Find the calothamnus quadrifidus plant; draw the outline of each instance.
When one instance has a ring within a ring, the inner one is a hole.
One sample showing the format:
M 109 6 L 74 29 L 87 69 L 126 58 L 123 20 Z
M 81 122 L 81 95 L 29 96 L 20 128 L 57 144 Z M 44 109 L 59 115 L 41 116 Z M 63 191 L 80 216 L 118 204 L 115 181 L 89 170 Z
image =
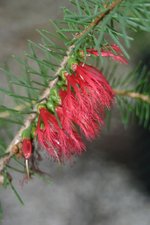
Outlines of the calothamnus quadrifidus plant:
M 57 32 L 51 33 L 46 30 L 39 31 L 43 40 L 39 44 L 29 41 L 29 49 L 25 55 L 25 59 L 14 58 L 21 64 L 20 76 L 15 76 L 8 66 L 3 67 L 3 71 L 6 77 L 9 81 L 8 89 L 0 88 L 1 92 L 8 95 L 15 102 L 15 106 L 11 108 L 1 100 L 0 113 L 0 123 L 2 128 L 8 135 L 6 139 L 3 131 L 0 143 L 0 183 L 6 186 L 10 184 L 13 189 L 12 182 L 11 170 L 22 171 L 22 169 L 12 167 L 10 163 L 10 159 L 14 160 L 21 166 L 20 159 L 25 159 L 25 171 L 23 163 L 23 170 L 29 179 L 33 174 L 41 172 L 37 166 L 38 160 L 40 160 L 39 152 L 42 150 L 47 152 L 49 156 L 57 162 L 61 163 L 75 155 L 80 155 L 85 149 L 85 145 L 83 141 L 83 136 L 89 140 L 95 139 L 105 124 L 105 118 L 108 110 L 110 110 L 114 104 L 117 104 L 121 112 L 123 122 L 127 123 L 131 117 L 137 117 L 140 123 L 148 128 L 150 119 L 150 88 L 149 81 L 150 77 L 147 68 L 139 66 L 135 69 L 130 74 L 118 76 L 117 65 L 124 68 L 128 65 L 129 60 L 129 56 L 125 48 L 130 48 L 130 43 L 134 39 L 128 33 L 129 30 L 136 31 L 142 30 L 146 31 L 150 30 L 148 15 L 149 15 L 149 5 L 148 1 L 138 0 L 111 0 L 107 1 L 97 0 L 80 1 L 76 0 L 72 0 L 74 7 L 72 12 L 64 7 L 64 18 L 60 21 L 52 22 Z M 17 86 L 22 87 L 24 95 L 16 91 Z M 16 126 L 18 126 L 19 131 L 15 134 Z M 62 45 L 58 46 L 58 40 Z M 10 131 L 10 125 L 12 129 L 12 134 Z M 133 36 L 133 31 L 129 33 Z M 39 50 L 42 52 L 38 55 Z

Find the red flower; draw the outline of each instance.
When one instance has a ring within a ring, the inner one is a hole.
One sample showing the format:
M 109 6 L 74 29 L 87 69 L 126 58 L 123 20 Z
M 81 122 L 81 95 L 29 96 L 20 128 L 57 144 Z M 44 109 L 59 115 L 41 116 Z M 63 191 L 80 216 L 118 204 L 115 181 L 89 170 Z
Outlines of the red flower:
M 106 57 L 111 57 L 116 61 L 127 64 L 128 63 L 127 61 L 123 56 L 121 49 L 117 45 L 113 44 L 114 45 L 110 45 L 108 50 L 106 50 L 108 49 L 99 51 L 101 52 L 101 56 Z M 87 52 L 96 56 L 99 56 L 99 54 L 97 50 L 93 49 L 87 49 Z M 115 53 L 117 54 L 114 54 Z
M 30 139 L 26 138 L 24 138 L 22 144 L 22 151 L 25 158 L 25 159 L 29 159 L 32 153 L 32 144 Z
M 78 154 L 84 150 L 84 145 L 80 137 L 77 132 L 73 129 L 73 127 L 69 130 L 65 129 L 64 116 L 67 116 L 62 113 L 62 110 L 60 106 L 57 110 L 56 108 L 56 110 L 58 114 L 59 124 L 58 122 L 54 115 L 50 113 L 47 109 L 43 107 L 44 108 L 40 108 L 40 113 L 37 126 L 36 133 L 37 134 L 39 143 L 45 148 L 52 157 L 60 161 L 63 158 L 68 158 L 73 154 Z
M 95 68 L 91 66 L 82 63 L 76 66 L 75 73 L 67 76 L 67 90 L 60 93 L 61 98 L 62 102 L 62 106 L 64 114 L 69 120 L 78 125 L 84 134 L 86 138 L 90 139 L 94 139 L 99 132 L 100 127 L 103 123 L 104 117 L 104 112 L 105 108 L 110 108 L 113 98 L 113 93 L 111 88 L 104 77 L 102 73 Z M 68 125 L 69 128 L 70 121 Z
M 36 133 L 39 142 L 48 152 L 52 157 L 58 160 L 62 160 L 64 158 L 68 158 L 72 155 L 81 153 L 85 148 L 85 147 L 79 133 L 82 132 L 87 139 L 93 139 L 99 134 L 100 128 L 104 123 L 105 111 L 106 108 L 110 108 L 112 104 L 114 95 L 113 91 L 101 71 L 98 70 L 94 67 L 86 64 L 80 63 L 73 63 L 72 68 L 73 72 L 71 76 L 67 73 L 63 74 L 66 78 L 66 89 L 59 90 L 59 94 L 61 101 L 61 103 L 55 107 L 55 114 L 50 113 L 47 108 L 43 107 L 39 108 L 39 115 Z M 113 52 L 109 50 L 101 50 L 101 55 L 104 57 L 111 57 L 117 61 L 124 63 L 128 63 L 122 55 L 120 48 L 116 45 L 111 45 L 111 50 L 115 51 Z M 98 56 L 98 52 L 93 49 L 87 49 L 87 52 Z

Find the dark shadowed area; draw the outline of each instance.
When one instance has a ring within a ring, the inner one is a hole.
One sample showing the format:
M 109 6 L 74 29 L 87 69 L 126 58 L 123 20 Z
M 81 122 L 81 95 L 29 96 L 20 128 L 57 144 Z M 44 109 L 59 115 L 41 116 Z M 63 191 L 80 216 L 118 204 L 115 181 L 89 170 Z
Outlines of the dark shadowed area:
M 25 225 L 27 224 L 34 225 L 126 225 L 130 224 L 135 225 L 150 225 L 150 143 L 149 132 L 135 125 L 131 125 L 128 129 L 124 129 L 123 125 L 121 124 L 119 114 L 116 108 L 114 107 L 110 130 L 104 130 L 98 139 L 91 143 L 87 143 L 87 151 L 80 157 L 74 159 L 65 165 L 58 165 L 45 156 L 45 160 L 42 163 L 42 168 L 50 174 L 50 181 L 45 181 L 39 177 L 35 177 L 27 184 L 22 185 L 23 178 L 20 174 L 14 173 L 14 184 L 26 205 L 21 206 L 13 192 L 9 187 L 7 190 L 0 188 L 0 201 L 4 211 L 3 216 L 2 225 Z M 42 0 L 44 1 L 36 0 L 0 0 L 0 62 L 6 61 L 11 53 L 19 54 L 25 50 L 26 40 L 30 39 L 35 41 L 39 41 L 39 36 L 34 29 L 41 28 L 47 28 L 51 30 L 48 20 L 60 17 L 61 13 L 60 7 L 69 5 L 68 0 Z M 136 65 L 138 59 L 143 57 L 137 52 L 137 46 L 141 42 L 137 40 L 134 47 L 133 53 L 136 54 L 136 59 L 131 61 Z M 149 57 L 144 55 L 143 59 L 149 65 Z M 144 50 L 149 45 L 145 42 Z M 142 47 L 142 43 L 139 49 L 143 54 Z M 149 40 L 146 35 L 144 40 Z M 139 38 L 143 37 L 143 35 L 139 35 Z M 3 76 L 0 72 L 0 78 Z

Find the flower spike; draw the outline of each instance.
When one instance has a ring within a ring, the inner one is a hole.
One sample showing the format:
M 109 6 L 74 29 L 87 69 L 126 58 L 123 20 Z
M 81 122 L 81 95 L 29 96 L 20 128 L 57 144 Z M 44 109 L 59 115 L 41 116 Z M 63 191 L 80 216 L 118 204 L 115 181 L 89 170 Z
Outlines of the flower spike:
M 64 111 L 67 118 L 75 124 L 79 126 L 81 130 L 87 139 L 94 139 L 97 135 L 99 133 L 100 127 L 104 122 L 104 114 L 105 108 L 110 108 L 113 100 L 113 93 L 108 83 L 104 77 L 102 73 L 95 68 L 85 64 L 81 63 L 77 65 L 73 75 L 67 75 L 67 81 L 68 85 L 67 90 L 61 93 L 62 107 Z M 71 110 L 65 110 L 69 108 Z
M 58 88 L 53 88 L 46 104 L 39 107 L 39 113 L 37 125 L 35 133 L 41 146 L 56 160 L 61 161 L 65 158 L 69 158 L 73 155 L 79 154 L 86 149 L 81 137 L 81 133 L 89 140 L 93 139 L 98 135 L 102 125 L 104 124 L 105 114 L 105 110 L 111 108 L 114 98 L 114 94 L 112 89 L 101 71 L 94 67 L 81 62 L 73 56 L 68 63 L 68 66 L 70 73 L 64 69 L 61 72 Z M 123 57 L 121 49 L 116 45 L 112 45 L 100 51 L 103 57 L 110 57 L 119 62 L 126 63 L 126 59 Z M 98 51 L 91 49 L 87 49 L 87 53 L 93 54 L 98 56 Z
M 36 133 L 37 134 L 39 143 L 44 147 L 53 158 L 58 160 L 61 161 L 61 159 L 65 158 L 69 158 L 72 154 L 75 154 L 80 152 L 84 149 L 84 145 L 81 140 L 81 139 L 77 133 L 71 126 L 69 131 L 65 129 L 65 125 L 64 122 L 65 120 L 63 112 L 61 107 L 60 107 L 56 109 L 58 116 L 62 125 L 62 127 L 60 127 L 58 122 L 54 115 L 51 113 L 45 108 L 40 108 L 40 111 Z
M 124 64 L 127 64 L 128 63 L 126 59 L 123 55 L 122 51 L 121 50 L 117 45 L 114 44 L 109 46 L 104 50 L 103 48 L 100 52 L 101 52 L 101 56 L 104 57 L 110 57 L 114 59 L 114 60 Z M 99 56 L 99 52 L 97 50 L 93 49 L 87 49 L 87 52 L 96 56 Z

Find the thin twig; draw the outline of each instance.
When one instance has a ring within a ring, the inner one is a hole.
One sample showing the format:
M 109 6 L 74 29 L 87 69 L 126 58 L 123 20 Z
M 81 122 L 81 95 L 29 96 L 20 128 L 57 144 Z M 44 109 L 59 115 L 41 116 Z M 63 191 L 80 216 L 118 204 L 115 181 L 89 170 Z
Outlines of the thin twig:
M 75 39 L 79 39 L 80 38 L 86 34 L 88 32 L 102 21 L 106 15 L 108 15 L 118 4 L 119 6 L 119 2 L 120 3 L 124 0 L 118 0 L 114 1 L 111 5 L 108 6 L 106 11 L 95 18 L 89 25 L 90 26 L 88 26 L 80 33 L 75 36 Z
M 135 92 L 124 90 L 120 90 L 114 89 L 114 93 L 117 95 L 126 96 L 134 99 L 138 99 L 147 103 L 150 104 L 150 96 L 149 95 L 145 95 L 137 92 Z
M 1 159 L 0 160 L 0 170 L 1 172 L 5 165 L 14 154 L 16 154 L 16 153 L 12 151 L 13 147 L 18 145 L 18 144 L 21 140 L 21 135 L 24 129 L 26 129 L 36 117 L 36 116 L 35 112 L 34 114 L 30 114 L 26 119 L 24 123 L 24 126 L 22 127 L 21 128 L 15 136 L 14 138 L 8 147 L 6 151 L 6 152 L 10 153 L 8 155 Z M 106 15 L 107 15 L 118 5 L 123 1 L 121 0 L 116 0 L 106 8 L 106 11 L 95 18 L 81 33 L 76 35 L 74 38 L 74 40 L 80 39 L 82 37 L 88 32 L 102 21 Z M 73 45 L 71 45 L 66 53 L 66 55 L 63 60 L 60 66 L 54 75 L 54 77 L 57 77 L 62 69 L 65 67 L 75 46 Z M 55 85 L 58 79 L 59 78 L 54 79 L 56 80 L 50 81 L 48 88 L 47 87 L 40 98 L 41 99 L 47 99 L 48 95 L 49 96 L 51 88 Z M 37 111 L 36 105 L 33 109 L 34 112 Z

